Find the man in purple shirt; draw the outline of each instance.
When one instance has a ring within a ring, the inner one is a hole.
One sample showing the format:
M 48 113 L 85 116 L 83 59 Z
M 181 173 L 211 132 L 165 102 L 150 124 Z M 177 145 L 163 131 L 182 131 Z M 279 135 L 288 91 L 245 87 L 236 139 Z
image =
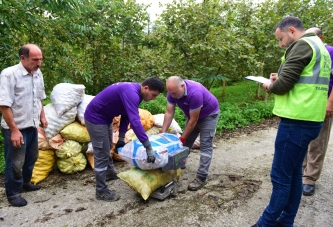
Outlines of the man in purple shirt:
M 112 122 L 114 117 L 121 115 L 119 131 L 119 139 L 116 145 L 116 150 L 125 145 L 124 139 L 129 123 L 137 137 L 146 149 L 147 155 L 147 162 L 155 163 L 155 155 L 149 140 L 140 121 L 139 110 L 139 106 L 143 99 L 145 101 L 155 100 L 158 95 L 164 91 L 164 84 L 158 77 L 151 77 L 142 82 L 142 84 L 137 83 L 121 82 L 110 85 L 94 97 L 87 107 L 84 115 L 86 126 L 90 136 L 94 152 L 94 167 L 96 182 L 96 199 L 108 201 L 112 202 L 117 200 L 121 197 L 117 193 L 109 190 L 106 181 L 118 179 L 116 171 L 114 170 L 112 157 L 110 155 L 110 150 L 112 142 Z
M 315 182 L 319 179 L 323 165 L 326 152 L 329 140 L 332 124 L 333 102 L 333 93 L 331 96 L 331 92 L 333 83 L 333 76 L 331 71 L 328 95 L 328 101 L 326 109 L 326 117 L 323 124 L 322 128 L 318 137 L 309 144 L 308 151 L 303 163 L 303 195 L 310 196 L 314 194 L 315 190 Z M 314 27 L 307 30 L 306 32 L 309 33 L 311 32 L 316 34 L 322 41 L 323 39 L 322 31 L 318 28 Z M 326 45 L 325 46 L 329 53 L 332 61 L 333 61 L 333 47 Z
M 180 139 L 184 146 L 191 148 L 200 132 L 200 165 L 195 178 L 188 186 L 188 189 L 194 191 L 203 187 L 207 182 L 206 178 L 207 178 L 212 157 L 213 149 L 213 140 L 215 135 L 216 127 L 220 112 L 218 101 L 215 96 L 208 91 L 204 86 L 197 82 L 189 80 L 184 80 L 178 76 L 173 76 L 167 79 L 166 86 L 168 92 L 167 97 L 168 103 L 161 132 L 167 132 L 168 129 L 173 119 L 176 105 L 178 105 L 185 115 L 187 119 L 186 125 L 183 133 Z

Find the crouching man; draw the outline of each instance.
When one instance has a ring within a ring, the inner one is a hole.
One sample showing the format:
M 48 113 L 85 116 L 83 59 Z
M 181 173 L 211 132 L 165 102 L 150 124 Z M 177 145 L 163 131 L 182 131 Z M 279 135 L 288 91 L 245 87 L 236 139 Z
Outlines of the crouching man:
M 167 97 L 168 103 L 161 132 L 166 132 L 170 126 L 174 116 L 176 105 L 178 105 L 185 115 L 187 119 L 186 125 L 183 133 L 180 139 L 184 146 L 191 148 L 200 133 L 200 162 L 195 179 L 188 185 L 188 190 L 196 191 L 203 187 L 206 183 L 213 152 L 213 140 L 215 136 L 216 127 L 220 113 L 218 101 L 215 96 L 208 91 L 203 85 L 197 82 L 189 80 L 184 80 L 178 76 L 173 76 L 167 79 L 166 86 L 168 92 Z

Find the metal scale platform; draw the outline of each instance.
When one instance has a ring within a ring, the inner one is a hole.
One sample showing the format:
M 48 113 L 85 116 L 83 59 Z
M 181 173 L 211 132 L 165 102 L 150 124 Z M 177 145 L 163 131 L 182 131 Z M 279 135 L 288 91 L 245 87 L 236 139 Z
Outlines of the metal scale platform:
M 189 154 L 189 148 L 187 147 L 182 147 L 182 148 L 171 153 L 169 153 L 168 162 L 162 169 L 164 171 L 174 170 L 174 173 L 173 180 L 167 184 L 159 188 L 153 192 L 150 196 L 151 197 L 159 200 L 163 200 L 171 195 L 176 197 L 178 184 L 177 175 L 177 171 L 175 171 L 185 165 L 186 160 Z

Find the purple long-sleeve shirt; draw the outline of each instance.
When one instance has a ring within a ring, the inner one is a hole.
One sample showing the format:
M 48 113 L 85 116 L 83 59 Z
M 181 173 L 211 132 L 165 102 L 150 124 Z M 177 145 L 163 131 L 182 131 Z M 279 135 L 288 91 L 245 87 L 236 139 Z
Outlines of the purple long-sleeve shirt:
M 326 48 L 330 55 L 332 63 L 332 70 L 333 68 L 333 47 L 331 46 L 325 45 Z M 329 96 L 332 90 L 333 83 L 333 79 L 332 72 L 331 72 L 329 84 L 329 88 L 328 95 Z
M 141 85 L 137 83 L 120 82 L 111 85 L 106 88 L 96 95 L 88 105 L 85 111 L 84 115 L 85 119 L 94 124 L 105 124 L 110 125 L 112 122 L 114 117 L 121 115 L 121 118 L 119 132 L 126 132 L 130 122 L 132 128 L 140 142 L 142 143 L 148 139 L 140 120 L 139 111 L 139 105 L 143 99 L 140 97 L 140 93 Z

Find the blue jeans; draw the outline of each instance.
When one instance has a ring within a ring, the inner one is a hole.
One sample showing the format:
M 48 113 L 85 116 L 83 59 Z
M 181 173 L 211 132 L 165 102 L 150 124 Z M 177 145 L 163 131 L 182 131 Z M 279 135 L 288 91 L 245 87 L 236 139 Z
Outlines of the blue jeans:
M 323 124 L 322 122 L 314 122 L 294 120 L 283 118 L 279 124 L 275 144 L 275 149 L 271 173 L 271 180 L 273 187 L 270 201 L 263 214 L 258 221 L 259 227 L 273 227 L 277 221 L 284 225 L 286 227 L 292 227 L 298 210 L 302 194 L 302 164 L 308 148 L 309 143 L 318 136 Z
M 22 134 L 25 143 L 20 145 L 22 146 L 18 148 L 14 147 L 11 141 L 11 130 L 2 128 L 1 129 L 4 139 L 5 163 L 6 163 L 5 170 L 5 188 L 7 197 L 9 197 L 20 193 L 23 187 L 23 183 L 29 183 L 31 180 L 33 168 L 36 161 L 38 157 L 38 135 L 37 128 L 32 127 L 20 130 Z

